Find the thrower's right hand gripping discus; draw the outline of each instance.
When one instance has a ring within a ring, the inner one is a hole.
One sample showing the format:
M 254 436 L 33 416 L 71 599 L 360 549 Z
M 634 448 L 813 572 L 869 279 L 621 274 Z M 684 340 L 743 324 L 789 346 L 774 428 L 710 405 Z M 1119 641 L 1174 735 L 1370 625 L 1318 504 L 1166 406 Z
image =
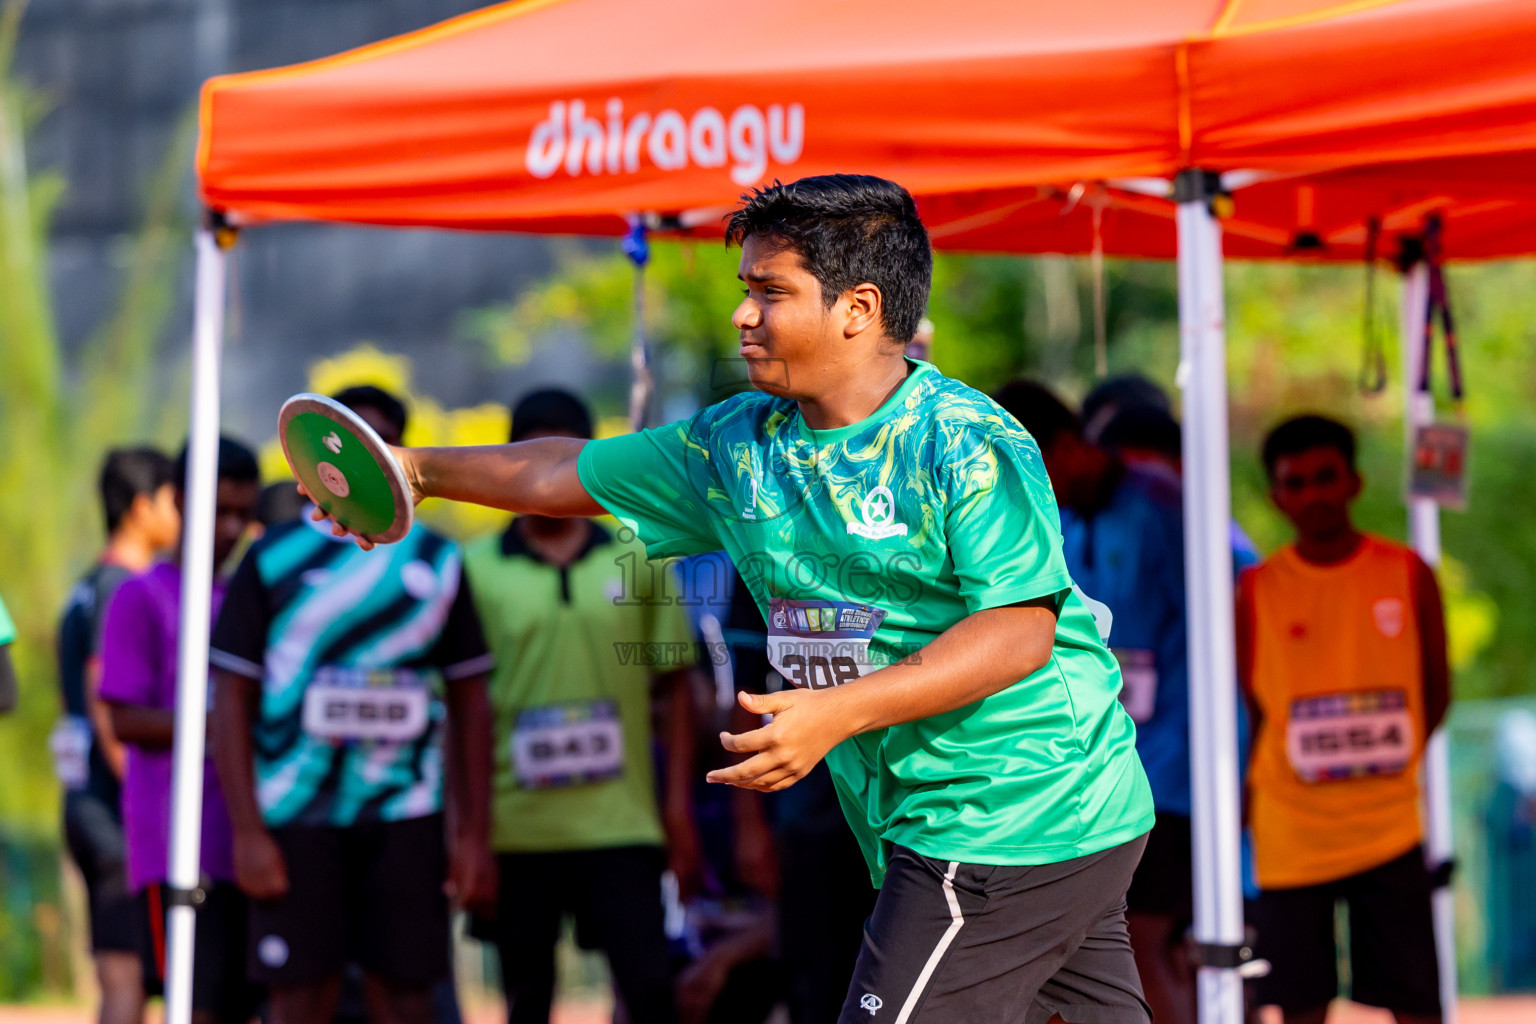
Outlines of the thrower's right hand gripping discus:
M 290 468 L 318 507 L 346 528 L 375 543 L 388 543 L 400 540 L 410 531 L 414 518 L 414 503 L 404 473 L 388 446 L 368 424 L 348 408 L 325 396 L 305 393 L 289 398 L 280 409 L 279 438 Z

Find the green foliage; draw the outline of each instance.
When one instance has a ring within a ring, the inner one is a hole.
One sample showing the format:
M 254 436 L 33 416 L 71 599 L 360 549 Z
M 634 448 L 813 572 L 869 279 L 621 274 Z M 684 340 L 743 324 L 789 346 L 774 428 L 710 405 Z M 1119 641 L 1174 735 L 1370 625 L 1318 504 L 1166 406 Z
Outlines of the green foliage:
M 189 234 L 177 211 L 195 136 L 195 118 L 185 117 L 146 199 L 146 224 L 130 243 L 128 269 L 115 310 L 94 335 L 66 355 L 53 323 L 47 276 L 47 228 L 53 204 L 62 191 L 61 179 L 48 173 L 27 177 L 23 132 L 36 104 L 0 63 L 0 337 L 4 337 L 4 372 L 0 374 L 0 433 L 7 441 L 0 463 L 0 588 L 20 632 L 14 650 L 23 689 L 19 712 L 0 721 L 0 757 L 7 759 L 6 784 L 0 787 L 0 823 L 27 834 L 54 834 L 60 798 L 47 762 L 47 734 L 59 712 L 53 655 L 54 628 L 68 586 L 101 547 L 103 538 L 94 489 L 97 468 L 107 448 L 150 440 L 170 442 L 181 430 L 157 419 L 171 404 L 153 369 Z M 14 5 L 0 21 L 0 59 L 10 54 Z
M 177 285 L 189 229 L 177 213 L 196 134 L 194 111 L 182 118 L 170 149 L 146 196 L 145 227 L 128 242 L 127 270 L 114 311 L 88 340 L 66 352 L 54 326 L 48 278 L 47 226 L 65 182 L 55 173 L 27 173 L 24 140 L 44 106 L 9 73 L 22 4 L 8 1 L 0 14 L 0 337 L 4 352 L 0 381 L 0 435 L 6 442 L 0 461 L 0 590 L 18 626 L 18 640 L 11 646 L 22 689 L 20 708 L 0 721 L 0 757 L 5 763 L 0 807 L 0 1001 L 69 991 L 69 962 L 61 900 L 57 835 L 61 797 L 49 764 L 47 736 L 59 713 L 53 633 L 67 587 L 101 547 L 103 538 L 94 489 L 97 468 L 107 448 L 149 440 L 166 443 L 182 432 L 178 420 L 161 418 L 184 404 L 172 402 L 154 371 L 166 320 Z
M 525 291 L 512 305 L 479 310 L 466 317 L 467 333 L 484 341 L 492 355 L 516 366 L 526 360 L 537 342 L 559 334 L 578 333 L 599 356 L 625 361 L 634 333 L 635 271 L 627 257 L 615 250 L 594 253 L 590 247 L 567 245 L 559 251 L 560 271 Z M 739 303 L 742 290 L 736 279 L 738 253 L 715 242 L 662 242 L 654 245 L 644 276 L 645 331 L 650 345 L 663 367 L 664 376 L 692 391 L 692 382 L 709 379 L 712 361 L 735 354 L 737 333 L 730 323 L 730 311 Z

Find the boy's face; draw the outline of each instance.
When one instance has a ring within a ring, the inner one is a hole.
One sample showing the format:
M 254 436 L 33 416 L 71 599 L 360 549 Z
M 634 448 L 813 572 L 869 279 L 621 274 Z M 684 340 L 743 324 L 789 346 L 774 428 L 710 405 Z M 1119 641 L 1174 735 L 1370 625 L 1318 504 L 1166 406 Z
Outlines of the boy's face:
M 399 447 L 402 443 L 402 435 L 393 422 L 381 411 L 371 406 L 360 405 L 353 410 L 357 416 L 365 421 L 380 437 L 388 446 Z
M 257 482 L 219 478 L 217 482 L 214 534 L 214 566 L 216 573 L 228 560 L 254 521 L 261 486 Z M 184 506 L 184 496 L 178 495 L 178 507 Z
M 840 296 L 830 309 L 824 303 L 819 281 L 804 267 L 798 253 L 755 235 L 744 239 L 738 276 L 745 286 L 745 296 L 733 315 L 733 325 L 739 330 L 741 357 L 747 361 L 750 380 L 756 388 L 778 396 L 798 399 L 816 396 L 838 381 L 857 353 L 850 351 L 849 339 L 866 330 L 871 322 L 870 299 L 875 296 L 874 318 L 879 318 L 878 290 L 864 285 Z
M 1340 451 L 1332 447 L 1318 447 L 1280 457 L 1276 462 L 1271 482 L 1271 497 L 1277 507 L 1293 525 L 1300 537 L 1323 539 L 1339 535 L 1351 528 L 1348 506 L 1360 493 L 1361 479 L 1348 464 Z
M 214 530 L 215 540 L 215 569 L 224 565 L 254 521 L 261 486 L 256 481 L 239 481 L 222 478 L 218 480 Z
M 158 550 L 166 550 L 175 546 L 180 536 L 181 518 L 175 486 L 166 483 L 153 493 L 140 495 L 135 498 L 132 514 L 152 546 Z

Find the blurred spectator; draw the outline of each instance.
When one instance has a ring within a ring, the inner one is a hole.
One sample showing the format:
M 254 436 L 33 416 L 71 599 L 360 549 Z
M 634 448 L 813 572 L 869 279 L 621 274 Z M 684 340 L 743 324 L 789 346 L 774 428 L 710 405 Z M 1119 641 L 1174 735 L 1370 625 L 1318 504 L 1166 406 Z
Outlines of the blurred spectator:
M 1096 444 L 1106 444 L 1103 433 L 1110 422 L 1123 412 L 1138 409 L 1161 413 L 1171 418 L 1173 410 L 1172 398 L 1158 385 L 1141 374 L 1126 374 L 1106 378 L 1098 383 L 1083 399 L 1080 412 L 1084 439 Z
M 1157 818 L 1127 895 L 1129 931 L 1147 1001 L 1158 1020 L 1193 1020 L 1195 1013 L 1194 972 L 1183 941 L 1193 915 L 1189 699 L 1182 499 L 1177 475 L 1136 469 L 1083 437 L 1077 416 L 1043 385 L 1021 380 L 1005 385 L 995 397 L 1036 438 L 1060 505 L 1064 554 L 1073 580 L 1089 596 L 1112 611 L 1111 648 L 1122 668 L 1121 700 L 1137 726 L 1137 748 L 1151 784 Z M 1112 424 L 1133 414 L 1123 409 Z
M 1494 992 L 1536 991 L 1536 713 L 1522 708 L 1505 712 L 1498 721 L 1496 736 L 1497 782 L 1487 813 L 1489 872 L 1486 901 L 1491 978 Z
M 757 726 L 737 702 L 738 680 L 760 693 L 767 666 L 763 622 L 758 608 L 723 551 L 685 557 L 678 565 L 683 603 L 701 642 L 702 666 L 713 683 L 699 695 L 698 736 L 701 754 L 692 785 L 705 864 L 700 890 L 684 907 L 679 934 L 671 936 L 682 965 L 678 981 L 679 1016 L 682 1024 L 752 1024 L 765 1020 L 785 995 L 783 973 L 776 953 L 778 930 L 777 901 L 780 879 L 778 853 L 768 814 L 776 796 L 705 782 L 707 772 L 737 760 L 719 745 L 718 734 Z M 845 974 L 852 971 L 853 956 L 848 956 Z
M 483 677 L 491 664 L 454 544 L 418 524 L 398 544 L 367 552 L 303 517 L 271 528 L 252 546 L 232 579 L 211 643 L 219 693 L 213 724 L 214 750 L 234 829 L 236 881 L 251 898 L 251 977 L 270 986 L 272 1024 L 330 1024 L 349 963 L 362 967 L 364 996 L 373 1019 L 422 1024 L 434 1017 L 434 995 L 450 975 L 448 897 L 473 906 L 491 899 L 495 877 L 488 850 L 490 738 Z M 335 395 L 389 443 L 398 445 L 407 424 L 402 402 L 378 388 L 362 386 Z M 445 828 L 445 779 L 453 829 Z
M 130 886 L 148 894 L 156 975 L 164 981 L 164 910 L 168 905 L 166 879 L 172 808 L 173 758 L 182 577 L 179 556 L 121 584 L 108 607 L 102 641 L 101 697 L 110 710 L 113 731 L 129 751 L 122 798 Z M 245 901 L 233 885 L 230 825 L 211 759 L 204 764 L 200 862 L 207 899 L 198 911 L 193 988 L 194 1020 L 210 1024 L 237 1024 L 250 1018 L 255 1002 L 244 977 Z M 241 541 L 252 520 L 258 489 L 258 468 L 253 452 L 236 442 L 222 437 L 219 443 L 213 559 L 216 574 Z M 211 609 L 216 617 L 224 591 L 222 581 L 214 580 Z M 187 454 L 183 450 L 174 479 L 184 480 Z M 184 495 L 177 491 L 177 508 L 184 506 Z
M 286 480 L 265 486 L 259 494 L 255 518 L 263 531 L 299 519 L 308 504 L 293 480 Z
M 1182 428 L 1174 416 L 1171 398 L 1156 384 L 1138 374 L 1108 379 L 1095 388 L 1084 400 L 1081 418 L 1085 425 L 1084 437 L 1118 457 L 1124 464 L 1153 475 L 1162 476 L 1176 483 L 1182 480 Z M 1238 572 L 1259 561 L 1259 550 L 1234 519 L 1230 527 L 1230 537 Z
M 841 809 L 829 769 L 822 762 L 792 787 L 771 795 L 731 788 L 731 858 L 739 884 L 777 902 L 776 949 L 783 990 L 793 1024 L 821 1024 L 838 1019 L 878 891 L 869 884 L 869 868 Z M 700 628 L 717 668 L 723 662 L 713 645 L 723 642 L 728 672 L 716 682 L 717 731 L 741 734 L 760 725 L 735 699 L 738 692 L 761 693 L 784 688 L 785 682 L 767 660 L 765 623 L 760 609 L 729 559 L 720 552 L 684 560 L 685 593 L 699 613 Z M 706 578 L 721 581 L 706 589 L 700 583 Z M 711 743 L 723 763 L 727 756 Z
M 1103 427 L 1097 443 L 1130 467 L 1177 481 L 1182 473 L 1182 441 L 1180 424 L 1168 411 L 1145 405 L 1132 405 L 1120 409 Z
M 698 882 L 699 854 L 689 790 L 695 774 L 691 685 L 693 646 L 685 615 L 636 540 L 617 537 L 593 520 L 523 515 L 501 533 L 470 545 L 465 566 L 497 665 L 490 684 L 496 736 L 492 839 L 501 881 L 494 922 L 478 922 L 475 934 L 496 942 L 511 1024 L 548 1024 L 555 985 L 554 953 L 562 918 L 574 914 L 579 937 L 604 949 L 619 996 L 632 1024 L 666 1024 L 676 1018 L 663 918 L 662 875 L 669 865 L 687 894 Z M 575 395 L 551 390 L 529 394 L 512 411 L 510 441 L 592 436 L 591 414 Z M 658 809 L 651 751 L 651 689 L 665 696 L 666 795 Z
M 1418 767 L 1426 739 L 1443 720 L 1450 698 L 1442 603 L 1434 574 L 1414 552 L 1400 544 L 1356 531 L 1348 508 L 1360 492 L 1353 432 L 1336 421 L 1304 415 L 1272 430 L 1262 448 L 1273 501 L 1295 530 L 1296 540 L 1244 575 L 1239 593 L 1238 642 L 1240 678 L 1253 709 L 1255 732 L 1248 789 L 1260 893 L 1256 908 L 1260 955 L 1272 962 L 1272 973 L 1257 984 L 1259 1002 L 1281 1006 L 1287 1021 L 1322 1021 L 1338 989 L 1335 904 L 1345 903 L 1349 920 L 1351 998 L 1388 1009 L 1402 1022 L 1439 1020 L 1439 975 L 1430 904 L 1432 882 L 1423 858 Z
M 99 1024 L 135 1024 L 143 1018 L 147 979 L 154 976 L 146 896 L 129 885 L 120 801 L 125 752 L 111 730 L 105 706 L 99 699 L 101 632 L 112 596 L 125 580 L 149 570 L 159 554 L 174 547 L 181 529 L 172 461 L 158 450 L 144 448 L 109 451 L 98 476 L 108 543 L 95 564 L 73 587 L 59 624 L 57 654 L 63 713 L 50 738 L 56 773 L 64 790 L 63 829 L 67 847 L 86 884 L 91 946 L 100 994 Z

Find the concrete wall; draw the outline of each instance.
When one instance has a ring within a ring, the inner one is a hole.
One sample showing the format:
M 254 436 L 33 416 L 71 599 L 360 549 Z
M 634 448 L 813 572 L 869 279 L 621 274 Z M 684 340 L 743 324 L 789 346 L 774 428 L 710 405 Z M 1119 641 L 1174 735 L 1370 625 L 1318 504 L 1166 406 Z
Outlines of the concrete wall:
M 50 105 L 29 141 L 29 166 L 61 171 L 69 185 L 54 222 L 52 269 L 59 328 L 70 345 L 85 337 L 112 307 L 127 239 L 141 220 L 147 186 L 168 159 L 177 122 L 192 112 L 199 85 L 206 76 L 315 58 L 436 22 L 482 5 L 473 0 L 32 0 L 23 19 L 17 71 Z M 226 355 L 226 425 L 258 441 L 271 435 L 280 399 L 302 387 L 309 360 L 364 340 L 415 356 L 420 388 L 451 404 L 510 398 L 530 386 L 554 380 L 585 387 L 598 371 L 577 353 L 540 353 L 531 366 L 516 374 L 484 365 L 475 347 L 456 336 L 455 325 L 462 311 L 511 299 L 521 284 L 550 270 L 549 244 L 544 239 L 289 224 L 245 232 L 238 258 L 236 338 Z M 167 337 L 168 368 L 184 355 L 190 322 L 190 263 L 180 273 L 181 298 Z M 196 210 L 189 173 L 184 205 L 190 222 Z

